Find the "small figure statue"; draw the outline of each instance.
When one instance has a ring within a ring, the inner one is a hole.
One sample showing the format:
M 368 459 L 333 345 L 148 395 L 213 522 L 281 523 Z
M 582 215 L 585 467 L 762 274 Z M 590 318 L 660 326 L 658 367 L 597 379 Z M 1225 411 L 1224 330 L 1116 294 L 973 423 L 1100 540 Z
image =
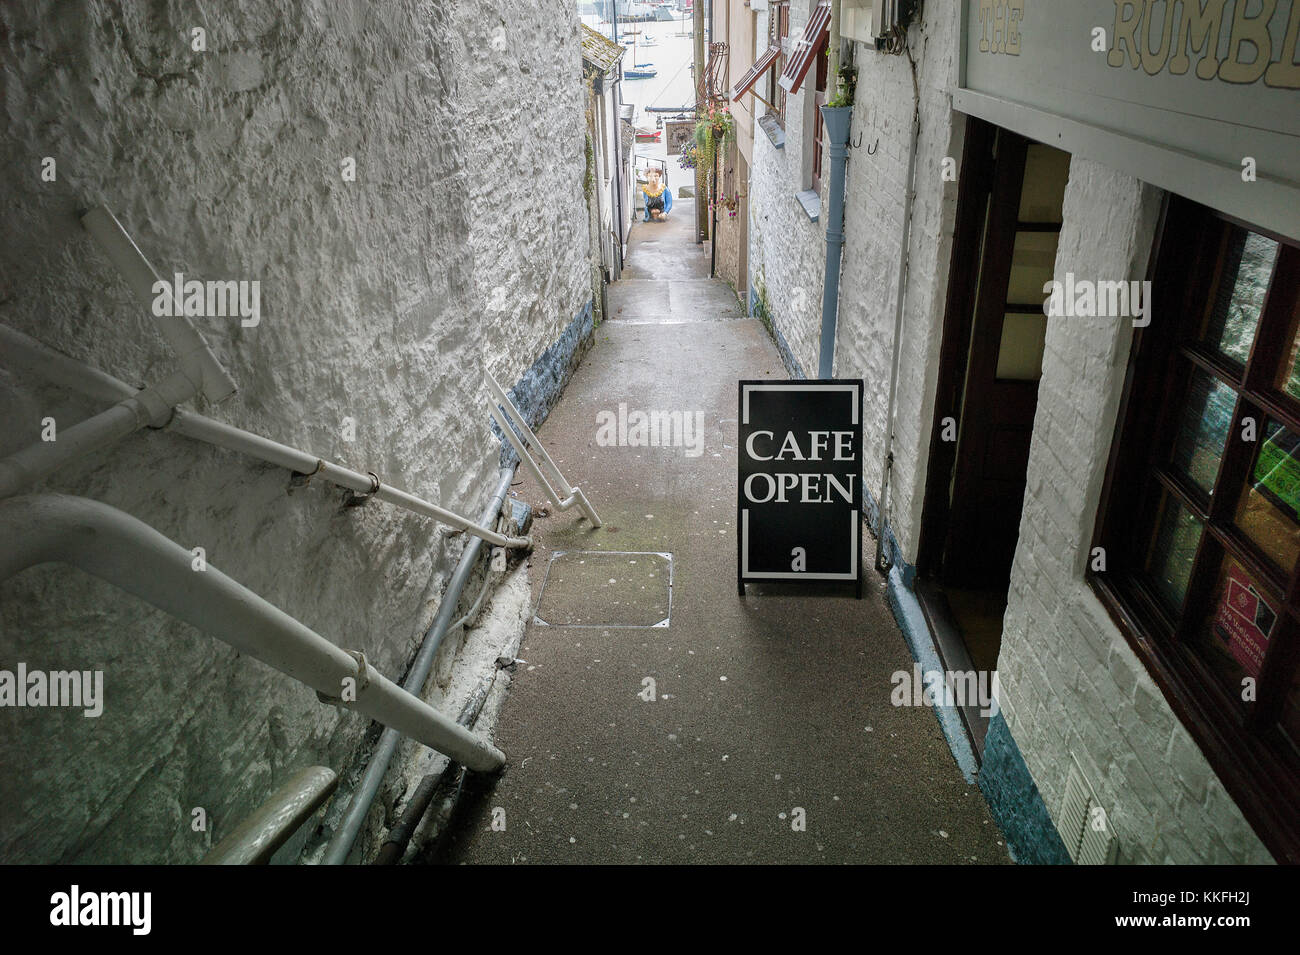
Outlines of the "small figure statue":
M 656 167 L 651 167 L 647 173 L 647 184 L 642 187 L 644 199 L 644 221 L 665 221 L 672 206 L 672 196 L 670 191 L 662 180 L 661 171 Z

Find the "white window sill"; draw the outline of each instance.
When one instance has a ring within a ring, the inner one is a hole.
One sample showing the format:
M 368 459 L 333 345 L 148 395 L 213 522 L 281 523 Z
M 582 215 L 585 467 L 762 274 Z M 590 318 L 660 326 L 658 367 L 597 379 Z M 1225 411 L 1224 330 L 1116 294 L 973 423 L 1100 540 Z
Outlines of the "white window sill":
M 817 191 L 810 189 L 796 193 L 795 197 L 808 217 L 813 222 L 818 222 L 820 211 L 820 196 Z

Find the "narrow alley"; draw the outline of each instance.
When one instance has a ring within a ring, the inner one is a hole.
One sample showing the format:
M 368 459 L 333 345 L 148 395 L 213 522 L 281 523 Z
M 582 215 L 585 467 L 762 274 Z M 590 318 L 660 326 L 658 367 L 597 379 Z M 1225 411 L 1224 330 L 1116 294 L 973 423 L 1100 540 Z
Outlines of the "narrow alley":
M 536 877 L 481 868 L 562 866 L 565 883 L 596 865 L 662 882 L 661 866 L 763 869 L 872 865 L 862 919 L 927 927 L 942 904 L 958 925 L 1013 941 L 1140 926 L 1250 926 L 1252 887 L 1300 852 L 1300 0 L 114 0 L 5 0 L 0 9 L 0 866 L 32 867 L 0 901 L 6 930 L 105 927 L 192 945 L 198 898 L 230 913 L 228 933 L 273 922 L 304 944 L 344 942 L 337 918 L 285 919 L 332 877 L 344 897 L 423 915 L 431 885 Z M 718 912 L 747 912 L 707 886 Z
M 609 289 L 611 318 L 596 330 L 596 343 L 538 434 L 568 479 L 587 490 L 605 525 L 596 530 L 570 512 L 536 520 L 530 577 L 539 617 L 580 622 L 581 626 L 529 624 L 497 730 L 497 743 L 513 755 L 507 771 L 467 806 L 452 831 L 444 862 L 862 863 L 989 863 L 1010 861 L 978 788 L 962 778 L 930 708 L 890 705 L 891 676 L 911 669 L 912 658 L 884 600 L 880 578 L 870 572 L 862 600 L 842 586 L 816 591 L 763 585 L 738 598 L 735 585 L 736 380 L 784 376 L 776 348 L 759 320 L 743 317 L 728 286 L 709 276 L 709 250 L 692 242 L 693 203 L 676 203 L 668 223 L 634 223 L 624 277 Z M 696 457 L 682 447 L 598 447 L 597 416 L 622 404 L 630 410 L 704 413 L 703 451 Z M 671 562 L 671 609 L 666 627 L 630 625 L 657 622 L 665 602 L 665 568 Z M 552 597 L 559 561 L 577 580 Z M 532 503 L 544 500 L 528 479 L 519 492 Z M 655 699 L 646 700 L 645 679 L 654 680 Z

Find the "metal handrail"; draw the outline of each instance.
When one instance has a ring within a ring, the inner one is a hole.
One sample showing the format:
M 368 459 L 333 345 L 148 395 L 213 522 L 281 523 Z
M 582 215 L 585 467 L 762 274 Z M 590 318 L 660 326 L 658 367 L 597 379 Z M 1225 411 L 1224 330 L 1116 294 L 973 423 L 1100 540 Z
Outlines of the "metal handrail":
M 504 536 L 487 527 L 388 484 L 372 472 L 361 473 L 262 436 L 177 406 L 160 427 L 199 441 L 247 455 L 288 470 L 309 480 L 317 477 L 353 493 L 358 499 L 383 501 L 440 522 L 500 546 L 512 549 L 530 549 L 533 541 L 527 536 Z M 33 372 L 57 384 L 95 399 L 123 404 L 146 394 L 106 373 L 60 354 L 11 327 L 0 324 L 0 346 L 8 363 Z M 47 448 L 68 445 L 62 433 L 58 443 L 43 444 Z M 0 480 L 4 479 L 4 462 L 0 462 Z
M 579 487 L 570 485 L 514 404 L 490 372 L 484 371 L 484 377 L 489 393 L 489 406 L 491 415 L 524 464 L 558 510 L 567 510 L 576 504 L 594 528 L 602 526 L 600 518 Z M 533 457 L 534 451 L 541 463 Z
M 192 568 L 192 553 L 143 522 L 109 505 L 83 498 L 48 493 L 0 501 L 0 539 L 7 541 L 0 553 L 0 581 L 40 563 L 57 562 L 72 565 L 140 598 L 314 689 L 323 701 L 355 710 L 479 771 L 495 771 L 505 764 L 504 754 L 407 690 L 390 681 L 367 662 L 364 654 L 339 647 L 210 565 L 200 572 Z
M 244 819 L 200 860 L 202 865 L 268 865 L 272 857 L 325 802 L 338 786 L 338 776 L 331 768 L 312 765 L 298 771 L 260 806 Z
M 321 860 L 324 865 L 345 865 L 359 835 L 397 749 L 398 734 L 386 729 L 381 736 L 358 784 L 352 795 Z M 435 618 L 404 681 L 405 686 L 418 692 L 427 679 L 443 639 L 451 626 L 461 594 L 475 567 L 482 545 L 481 539 L 475 538 L 468 541 L 443 595 Z M 502 510 L 515 473 L 515 467 L 502 468 L 494 495 L 481 519 L 485 524 L 493 521 Z

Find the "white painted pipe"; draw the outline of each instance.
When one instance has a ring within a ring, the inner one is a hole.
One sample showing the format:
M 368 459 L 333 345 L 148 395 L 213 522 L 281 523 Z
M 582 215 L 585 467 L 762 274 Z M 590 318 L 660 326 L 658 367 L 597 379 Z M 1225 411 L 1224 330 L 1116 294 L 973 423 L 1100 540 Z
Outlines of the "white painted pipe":
M 35 565 L 52 561 L 69 564 L 111 583 L 332 698 L 342 696 L 348 677 L 356 681 L 355 701 L 339 702 L 476 770 L 493 772 L 505 764 L 502 752 L 378 673 L 372 666 L 329 641 L 210 565 L 203 571 L 192 570 L 192 554 L 141 521 L 106 504 L 82 498 L 51 494 L 19 497 L 0 502 L 0 536 L 7 544 L 0 552 L 0 581 Z
M 576 505 L 587 516 L 593 527 L 602 527 L 600 519 L 583 492 L 578 487 L 571 487 L 560 477 L 564 492 L 568 496 L 563 497 L 552 486 L 530 454 L 527 446 L 515 433 L 505 413 L 493 406 L 490 411 L 494 419 L 514 448 L 523 463 L 558 510 L 565 511 Z M 531 446 L 541 448 L 537 443 Z M 528 427 L 521 423 L 522 428 Z
M 903 197 L 903 209 L 899 264 L 896 281 L 896 306 L 885 424 L 885 438 L 882 459 L 881 489 L 877 501 L 878 511 L 875 568 L 885 574 L 892 568 L 896 556 L 886 545 L 886 536 L 891 512 L 893 452 L 892 447 L 896 432 L 897 386 L 900 373 L 908 274 L 910 269 L 910 233 L 913 201 L 916 193 L 917 155 L 920 130 L 920 93 L 916 64 L 904 37 L 903 50 L 909 61 L 914 97 L 914 103 L 906 179 L 907 187 Z
M 306 474 L 317 474 L 337 485 L 361 493 L 374 493 L 375 498 L 423 515 L 457 528 L 495 545 L 512 549 L 531 548 L 531 536 L 517 537 L 501 535 L 494 530 L 382 482 L 375 491 L 375 478 L 320 459 L 316 456 L 178 407 L 163 426 L 188 437 L 251 456 L 280 467 Z M 143 394 L 113 376 L 55 352 L 30 337 L 7 326 L 0 324 L 0 343 L 6 356 L 14 365 L 28 370 L 48 380 L 97 400 L 119 402 Z
M 594 527 L 602 527 L 600 518 L 581 490 L 569 484 L 549 454 L 490 372 L 485 371 L 484 376 L 489 394 L 490 413 L 523 462 L 558 509 L 564 511 L 576 504 Z M 558 493 L 542 471 L 543 466 L 548 470 L 559 488 Z M 529 449 L 536 451 L 541 463 L 534 461 Z M 519 429 L 517 435 L 512 423 Z
M 498 410 L 517 425 L 518 432 L 523 438 L 524 445 L 522 447 L 511 433 L 506 434 L 521 455 L 524 447 L 535 450 L 540 461 L 540 466 L 549 473 L 560 494 L 572 497 L 573 490 L 545 449 L 501 386 L 490 373 L 485 371 L 485 381 L 488 388 L 493 414 L 500 424 L 502 419 L 498 414 Z M 550 490 L 550 483 L 546 481 L 546 486 Z
M 532 537 L 509 537 L 399 489 L 382 483 L 377 476 L 361 473 L 265 438 L 191 412 L 179 411 L 170 429 L 199 440 L 258 458 L 301 473 L 320 476 L 334 484 L 361 494 L 373 494 L 375 498 L 434 519 L 480 538 L 496 546 L 518 549 L 532 547 Z
M 179 360 L 182 367 L 201 383 L 203 393 L 210 401 L 219 402 L 233 395 L 237 389 L 236 384 L 217 359 L 200 333 L 185 315 L 182 303 L 174 302 L 171 316 L 159 316 L 154 313 L 155 283 L 164 282 L 112 213 L 106 207 L 96 207 L 81 217 L 83 226 L 122 275 L 137 298 L 144 305 L 159 331 Z
M 201 865 L 268 865 L 274 855 L 314 814 L 337 788 L 338 776 L 332 769 L 322 766 L 311 766 L 299 770 L 248 816 L 239 822 L 201 861 Z
M 109 409 L 61 430 L 55 424 L 54 441 L 41 440 L 0 460 L 0 498 L 8 497 L 26 490 L 39 480 L 69 462 L 111 444 L 146 426 L 160 427 L 168 421 L 175 405 L 195 396 L 199 385 L 185 372 L 178 370 L 157 384 L 120 401 Z
M 49 348 L 29 336 L 6 325 L 0 324 L 0 351 L 8 364 L 36 375 L 47 381 L 105 404 L 114 404 L 134 395 L 139 390 L 98 369 Z

